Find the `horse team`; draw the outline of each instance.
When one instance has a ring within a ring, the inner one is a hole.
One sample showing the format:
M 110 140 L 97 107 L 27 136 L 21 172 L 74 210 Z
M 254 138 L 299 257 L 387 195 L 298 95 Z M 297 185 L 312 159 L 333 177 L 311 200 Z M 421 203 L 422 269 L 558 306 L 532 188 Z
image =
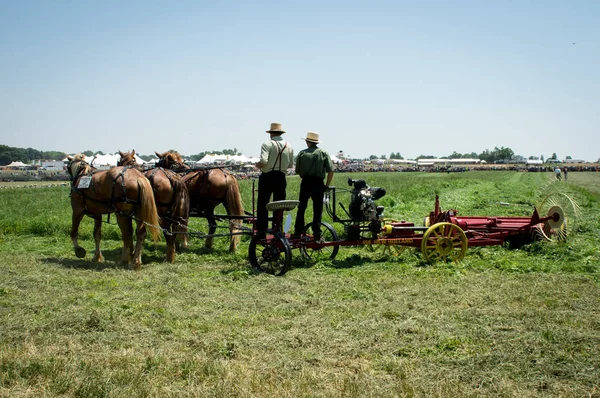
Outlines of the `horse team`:
M 78 243 L 78 227 L 85 214 L 94 219 L 95 254 L 92 261 L 103 262 L 103 256 L 100 249 L 102 216 L 115 213 L 122 237 L 123 247 L 120 261 L 124 265 L 131 264 L 135 270 L 141 269 L 141 257 L 143 244 L 149 230 L 152 239 L 157 243 L 162 230 L 167 244 L 167 262 L 175 261 L 176 239 L 180 235 L 184 247 L 187 247 L 188 220 L 191 212 L 207 219 L 209 226 L 205 247 L 212 248 L 213 242 L 212 236 L 217 228 L 214 208 L 222 203 L 229 216 L 244 216 L 244 212 L 238 182 L 232 174 L 222 168 L 190 169 L 177 152 L 156 153 L 159 158 L 157 167 L 143 172 L 135 163 L 135 150 L 125 153 L 119 152 L 121 156 L 117 166 L 107 170 L 98 170 L 89 165 L 82 154 L 69 157 L 68 171 L 71 181 L 72 226 L 70 235 L 77 258 L 84 258 L 87 252 Z M 232 217 L 230 224 L 231 235 L 229 251 L 234 252 L 239 241 L 236 228 L 236 219 Z M 133 219 L 136 223 L 136 243 L 133 247 Z

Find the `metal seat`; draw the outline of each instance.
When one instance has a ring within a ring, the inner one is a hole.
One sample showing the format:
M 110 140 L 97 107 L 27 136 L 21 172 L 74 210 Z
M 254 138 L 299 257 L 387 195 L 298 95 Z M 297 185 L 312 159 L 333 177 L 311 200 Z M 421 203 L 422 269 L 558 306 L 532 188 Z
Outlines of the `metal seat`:
M 279 201 L 269 202 L 266 206 L 267 210 L 270 211 L 280 210 L 289 211 L 294 209 L 295 208 L 299 205 L 299 201 L 297 200 L 283 200 Z

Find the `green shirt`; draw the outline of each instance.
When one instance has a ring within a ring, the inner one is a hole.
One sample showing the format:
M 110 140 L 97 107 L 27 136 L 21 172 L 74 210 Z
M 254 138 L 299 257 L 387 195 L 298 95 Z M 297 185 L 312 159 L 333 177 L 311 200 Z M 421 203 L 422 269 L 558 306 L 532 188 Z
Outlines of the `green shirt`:
M 327 173 L 333 171 L 333 164 L 329 155 L 327 152 L 315 146 L 311 146 L 299 152 L 296 158 L 295 172 L 301 177 L 310 176 L 315 176 L 324 179 Z

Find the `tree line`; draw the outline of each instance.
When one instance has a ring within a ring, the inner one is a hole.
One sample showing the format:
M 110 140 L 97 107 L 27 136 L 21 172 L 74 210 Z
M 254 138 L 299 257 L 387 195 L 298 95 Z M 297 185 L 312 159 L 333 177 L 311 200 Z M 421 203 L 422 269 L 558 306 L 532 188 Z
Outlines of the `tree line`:
M 451 154 L 445 157 L 448 159 L 477 159 L 482 160 L 488 163 L 515 162 L 525 162 L 527 159 L 520 155 L 515 154 L 511 148 L 506 147 L 496 147 L 492 150 L 487 149 L 478 154 L 476 152 L 466 153 L 459 153 L 455 151 Z M 404 159 L 399 152 L 392 152 L 389 157 L 389 159 Z M 437 158 L 436 156 L 428 155 L 421 155 L 413 160 L 426 159 L 433 159 Z M 377 156 L 375 155 L 370 155 L 368 160 L 379 159 L 387 159 L 386 155 Z M 544 162 L 544 155 L 539 156 L 541 157 L 531 156 L 528 159 L 540 159 Z M 557 154 L 553 153 L 548 159 L 558 160 Z M 566 156 L 565 159 L 572 159 L 571 156 Z
M 60 151 L 41 151 L 31 148 L 23 148 L 11 147 L 4 145 L 0 145 L 0 166 L 8 165 L 13 161 L 19 161 L 29 164 L 35 160 L 62 160 L 68 155 Z M 516 161 L 526 161 L 525 157 L 515 154 L 511 148 L 499 147 L 494 147 L 493 151 L 487 149 L 478 154 L 476 152 L 466 153 L 459 153 L 455 151 L 446 157 L 449 159 L 478 159 L 483 160 L 488 163 L 492 163 Z M 222 155 L 242 155 L 236 148 L 219 150 L 205 151 L 185 157 L 197 162 L 209 154 Z M 81 152 L 87 156 L 100 155 L 104 155 L 103 151 L 95 151 L 88 150 Z M 146 155 L 136 154 L 145 161 L 150 161 L 157 158 L 154 154 Z M 400 152 L 393 152 L 389 155 L 389 159 L 404 159 Z M 371 155 L 364 160 L 382 159 L 387 159 L 387 155 Z M 425 159 L 433 159 L 437 157 L 430 155 L 420 155 L 414 160 Z M 540 159 L 544 162 L 544 155 L 539 157 L 531 156 L 527 159 Z M 553 153 L 548 159 L 558 160 L 557 154 Z M 566 156 L 565 159 L 571 159 L 571 156 Z
M 44 160 L 48 161 L 53 160 L 62 160 L 69 154 L 59 151 L 41 151 L 31 148 L 24 148 L 12 147 L 4 145 L 0 145 L 0 166 L 4 166 L 9 164 L 14 161 L 20 161 L 27 164 L 30 164 L 34 161 Z M 198 161 L 208 154 L 225 155 L 242 155 L 236 148 L 232 149 L 224 149 L 220 151 L 205 151 L 189 156 L 183 156 L 194 161 Z M 105 153 L 101 151 L 86 150 L 81 152 L 86 156 L 105 155 Z M 150 161 L 158 157 L 154 154 L 146 155 L 140 154 L 136 154 L 145 161 Z
M 7 165 L 14 161 L 20 161 L 28 164 L 35 160 L 60 160 L 64 159 L 66 155 L 64 152 L 56 151 L 41 151 L 31 148 L 23 148 L 11 147 L 4 145 L 0 145 L 0 165 Z

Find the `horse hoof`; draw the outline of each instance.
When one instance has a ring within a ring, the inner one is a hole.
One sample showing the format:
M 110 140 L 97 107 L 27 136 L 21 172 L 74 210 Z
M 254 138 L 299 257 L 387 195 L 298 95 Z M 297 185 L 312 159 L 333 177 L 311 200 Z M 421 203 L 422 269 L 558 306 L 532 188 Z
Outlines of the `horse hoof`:
M 84 258 L 86 254 L 86 250 L 84 248 L 80 247 L 76 248 L 75 249 L 75 253 L 77 258 Z

